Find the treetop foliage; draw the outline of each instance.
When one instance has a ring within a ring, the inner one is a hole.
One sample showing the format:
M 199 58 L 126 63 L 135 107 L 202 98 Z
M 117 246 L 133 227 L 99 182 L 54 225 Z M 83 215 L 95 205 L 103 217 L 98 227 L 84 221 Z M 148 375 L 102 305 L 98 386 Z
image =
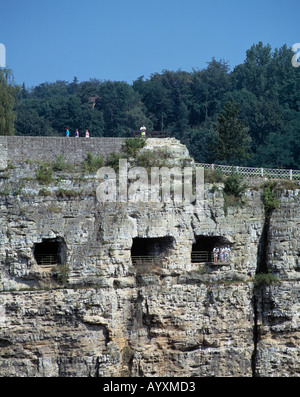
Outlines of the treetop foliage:
M 15 114 L 13 110 L 14 105 L 15 101 L 15 96 L 18 92 L 18 87 L 14 85 L 14 81 L 12 71 L 5 69 L 0 69 L 0 135 L 14 135 L 15 130 L 14 129 Z
M 14 111 L 15 117 L 14 127 L 17 135 L 64 136 L 67 127 L 73 135 L 77 127 L 82 135 L 87 128 L 93 137 L 128 137 L 143 124 L 150 130 L 172 130 L 174 136 L 187 146 L 192 156 L 199 162 L 220 162 L 225 164 L 300 169 L 300 68 L 292 67 L 291 60 L 294 54 L 286 45 L 274 50 L 269 46 L 259 42 L 247 50 L 244 62 L 231 70 L 227 62 L 213 58 L 204 69 L 188 72 L 180 70 L 176 71 L 165 70 L 160 73 L 154 73 L 147 79 L 139 77 L 131 84 L 119 81 L 102 81 L 97 79 L 81 82 L 75 77 L 71 83 L 65 81 L 47 82 L 27 90 L 24 84 L 15 97 Z M 8 92 L 0 77 L 0 96 Z M 0 105 L 0 134 L 2 134 L 3 111 Z M 7 107 L 11 106 L 6 98 Z

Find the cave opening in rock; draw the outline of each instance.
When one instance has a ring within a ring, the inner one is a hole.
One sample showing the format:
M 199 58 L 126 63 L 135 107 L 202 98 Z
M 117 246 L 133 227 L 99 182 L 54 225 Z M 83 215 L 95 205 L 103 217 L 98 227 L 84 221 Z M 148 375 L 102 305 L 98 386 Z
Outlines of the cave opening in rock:
M 46 266 L 65 265 L 66 261 L 66 245 L 63 238 L 58 237 L 53 239 L 43 239 L 43 242 L 35 243 L 33 249 L 33 254 L 36 261 L 38 265 Z
M 161 255 L 167 255 L 170 249 L 172 249 L 174 240 L 173 237 L 167 236 L 166 237 L 144 238 L 138 238 L 140 237 L 133 238 L 133 243 L 131 249 L 131 257 L 144 256 L 148 256 L 157 257 Z
M 169 236 L 164 237 L 148 238 L 138 238 L 140 237 L 133 238 L 133 241 L 131 249 L 131 257 L 132 263 L 136 266 L 139 273 L 146 273 L 149 271 L 154 271 L 159 269 L 164 259 L 167 258 L 170 252 L 173 248 L 174 242 L 174 238 Z
M 211 262 L 221 261 L 222 262 L 230 258 L 229 257 L 226 250 L 222 255 L 221 249 L 229 247 L 231 248 L 232 244 L 228 239 L 222 236 L 213 236 L 197 235 L 192 245 L 191 260 L 192 263 Z M 216 258 L 213 251 L 216 247 L 219 250 Z

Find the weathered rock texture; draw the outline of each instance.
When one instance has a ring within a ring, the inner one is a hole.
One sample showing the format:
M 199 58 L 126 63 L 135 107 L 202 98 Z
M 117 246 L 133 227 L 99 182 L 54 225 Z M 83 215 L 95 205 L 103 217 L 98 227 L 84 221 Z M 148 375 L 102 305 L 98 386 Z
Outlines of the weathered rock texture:
M 99 182 L 93 174 L 82 174 L 78 160 L 76 170 L 56 172 L 54 181 L 45 187 L 40 185 L 34 176 L 40 160 L 22 151 L 22 160 L 15 154 L 12 168 L 8 150 L 1 158 L 6 157 L 6 169 L 1 172 L 0 203 L 0 376 L 223 376 L 298 376 L 300 372 L 300 295 L 299 190 L 283 190 L 278 208 L 271 215 L 268 238 L 264 239 L 265 212 L 261 196 L 261 181 L 246 193 L 247 203 L 241 207 L 229 207 L 225 212 L 222 185 L 212 189 L 212 185 L 206 184 L 204 207 L 200 212 L 193 204 L 155 203 L 99 203 L 95 193 Z M 192 244 L 200 237 L 213 237 L 218 241 L 231 243 L 232 253 L 229 263 L 218 266 L 207 263 L 191 263 Z M 149 265 L 133 261 L 132 247 L 138 237 L 150 241 L 158 237 L 163 250 L 160 261 Z M 65 251 L 61 258 L 64 263 L 54 266 L 39 266 L 34 254 L 35 245 L 44 241 L 63 242 Z M 254 289 L 254 283 L 262 243 L 265 247 L 267 268 L 278 277 L 279 283 Z M 165 140 L 164 144 L 181 156 L 186 154 L 179 142 Z M 96 147 L 103 145 L 99 139 Z

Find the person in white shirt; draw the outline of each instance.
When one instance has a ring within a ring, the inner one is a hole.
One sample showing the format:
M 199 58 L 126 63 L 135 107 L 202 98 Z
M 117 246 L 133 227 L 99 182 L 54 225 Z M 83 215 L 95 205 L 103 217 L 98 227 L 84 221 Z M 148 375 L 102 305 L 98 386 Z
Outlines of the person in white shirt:
M 146 136 L 146 128 L 143 124 L 141 128 L 140 127 L 141 136 L 144 137 Z
M 214 262 L 217 262 L 218 260 L 219 249 L 216 247 L 213 249 L 213 252 Z
M 230 246 L 226 246 L 228 247 L 225 247 L 225 262 L 229 262 L 230 248 Z

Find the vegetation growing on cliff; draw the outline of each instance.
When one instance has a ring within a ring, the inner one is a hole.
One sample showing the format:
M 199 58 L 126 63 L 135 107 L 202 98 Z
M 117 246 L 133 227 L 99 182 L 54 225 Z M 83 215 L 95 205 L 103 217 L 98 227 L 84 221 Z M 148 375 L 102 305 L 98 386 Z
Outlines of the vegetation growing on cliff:
M 101 156 L 96 156 L 91 153 L 88 153 L 87 156 L 86 160 L 84 160 L 83 165 L 83 170 L 86 172 L 95 172 L 101 167 L 104 165 L 104 158 Z
M 254 281 L 254 285 L 255 289 L 257 289 L 263 286 L 268 286 L 274 284 L 278 284 L 280 279 L 270 272 L 266 272 L 268 273 L 259 273 L 255 275 Z
M 242 175 L 238 173 L 233 170 L 230 176 L 227 177 L 224 184 L 224 193 L 228 195 L 231 195 L 237 198 L 241 198 L 242 196 L 245 192 L 248 186 L 244 181 L 244 179 Z
M 129 157 L 132 156 L 132 157 L 136 157 L 140 149 L 142 149 L 145 145 L 145 140 L 146 139 L 134 137 L 136 138 L 128 138 L 125 140 L 125 144 L 122 151 Z
M 205 182 L 210 183 L 223 183 L 224 185 L 223 191 L 224 201 L 224 209 L 225 215 L 227 215 L 228 207 L 240 207 L 244 205 L 246 201 L 245 200 L 244 194 L 248 187 L 247 183 L 244 180 L 243 176 L 232 169 L 232 173 L 227 178 L 220 170 L 212 171 L 210 170 L 205 172 Z M 213 193 L 218 190 L 215 184 L 211 189 L 210 192 Z
M 270 216 L 271 212 L 277 208 L 278 206 L 278 193 L 276 192 L 277 182 L 275 182 L 269 181 L 264 184 L 263 191 L 263 200 L 265 211 L 267 216 Z
M 46 185 L 54 181 L 53 176 L 53 170 L 49 163 L 43 162 L 38 168 L 36 172 L 36 178 L 40 184 Z

